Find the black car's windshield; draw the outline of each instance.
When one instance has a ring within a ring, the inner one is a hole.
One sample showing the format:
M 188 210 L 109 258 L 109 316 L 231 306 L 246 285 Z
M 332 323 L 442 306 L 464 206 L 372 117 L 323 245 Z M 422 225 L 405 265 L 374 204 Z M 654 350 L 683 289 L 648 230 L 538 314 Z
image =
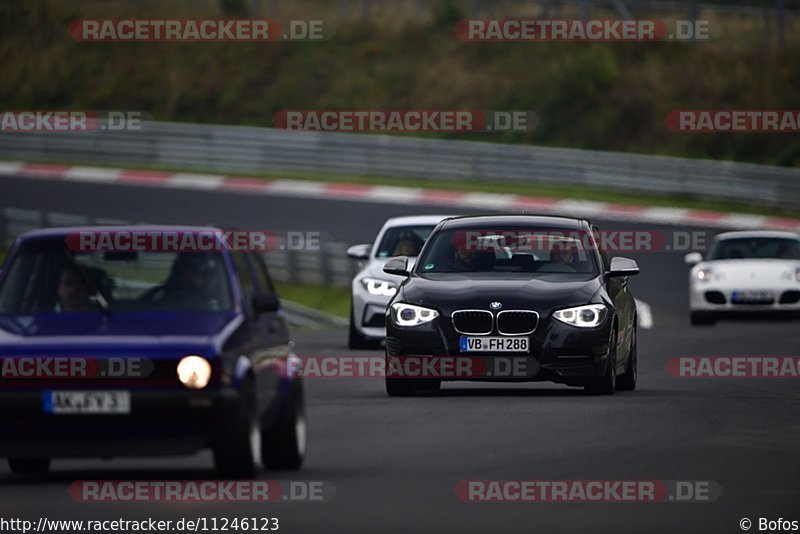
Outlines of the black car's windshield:
M 779 259 L 800 260 L 800 240 L 788 238 L 755 237 L 757 238 L 728 238 L 718 240 L 713 246 L 709 253 L 708 260 L 743 259 Z
M 436 225 L 415 225 L 413 226 L 400 226 L 389 228 L 385 231 L 383 236 L 376 251 L 376 257 L 381 258 L 386 258 L 394 256 L 402 256 L 417 257 L 425 241 Z
M 124 311 L 214 311 L 231 309 L 232 301 L 224 264 L 220 253 L 192 252 L 181 253 L 167 252 L 137 252 L 125 253 L 103 252 L 75 253 L 67 250 L 64 239 L 46 239 L 24 243 L 9 264 L 0 283 L 0 314 L 101 312 L 100 301 L 105 300 L 111 312 Z
M 417 263 L 416 272 L 420 274 L 449 273 L 517 273 L 533 277 L 541 277 L 553 274 L 566 275 L 558 278 L 582 278 L 599 275 L 594 243 L 589 234 L 570 230 L 531 228 L 499 228 L 454 229 L 437 232 Z

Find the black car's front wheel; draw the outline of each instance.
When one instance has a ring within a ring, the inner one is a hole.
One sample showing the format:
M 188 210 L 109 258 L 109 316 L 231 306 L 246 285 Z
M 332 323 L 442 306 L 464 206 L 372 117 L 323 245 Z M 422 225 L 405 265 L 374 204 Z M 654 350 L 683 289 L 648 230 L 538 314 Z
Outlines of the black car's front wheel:
M 625 373 L 619 376 L 616 383 L 616 389 L 622 391 L 632 391 L 636 389 L 638 377 L 638 341 L 637 328 L 634 327 L 630 350 L 628 356 Z
M 439 391 L 441 387 L 441 379 L 416 379 L 399 376 L 392 377 L 393 372 L 387 357 L 385 364 L 385 388 L 388 396 L 407 397 L 419 394 L 433 394 Z
M 37 474 L 46 473 L 49 469 L 51 461 L 50 458 L 26 458 L 12 457 L 8 459 L 9 469 L 16 474 Z
M 588 393 L 598 395 L 611 395 L 614 393 L 616 384 L 616 372 L 617 332 L 615 327 L 611 332 L 611 337 L 609 341 L 609 350 L 606 368 L 604 375 L 591 381 L 585 388 Z

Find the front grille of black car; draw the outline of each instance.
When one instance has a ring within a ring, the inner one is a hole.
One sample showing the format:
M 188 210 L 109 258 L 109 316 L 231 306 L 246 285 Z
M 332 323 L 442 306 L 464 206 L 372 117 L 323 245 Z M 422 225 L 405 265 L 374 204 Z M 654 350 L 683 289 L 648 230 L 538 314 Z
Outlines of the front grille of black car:
M 491 312 L 484 310 L 457 310 L 452 313 L 452 321 L 454 329 L 462 334 L 481 335 L 486 335 L 491 333 L 493 328 L 493 317 Z
M 508 310 L 497 313 L 497 332 L 504 335 L 523 335 L 532 333 L 536 328 L 539 317 L 538 313 L 530 310 Z
M 726 304 L 726 297 L 722 292 L 718 291 L 705 291 L 705 298 L 707 302 L 714 304 Z

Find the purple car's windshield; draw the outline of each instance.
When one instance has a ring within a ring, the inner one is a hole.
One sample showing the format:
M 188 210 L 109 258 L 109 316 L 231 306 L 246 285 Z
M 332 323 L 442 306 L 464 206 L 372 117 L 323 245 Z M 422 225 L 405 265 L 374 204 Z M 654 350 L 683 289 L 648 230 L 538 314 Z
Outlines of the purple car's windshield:
M 74 253 L 68 250 L 63 239 L 24 243 L 5 268 L 0 283 L 0 314 L 101 312 L 103 300 L 111 311 L 157 312 L 162 311 L 219 311 L 232 309 L 231 293 L 222 256 L 218 253 L 193 252 L 185 253 L 163 252 L 104 252 Z

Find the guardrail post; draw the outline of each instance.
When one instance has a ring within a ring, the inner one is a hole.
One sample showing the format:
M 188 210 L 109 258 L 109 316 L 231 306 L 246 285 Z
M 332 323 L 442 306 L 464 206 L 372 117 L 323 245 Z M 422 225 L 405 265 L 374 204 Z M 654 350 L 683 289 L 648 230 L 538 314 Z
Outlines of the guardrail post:
M 287 248 L 286 253 L 286 262 L 289 281 L 293 283 L 299 283 L 300 280 L 298 264 L 297 252 L 291 248 Z
M 42 228 L 47 228 L 49 225 L 50 218 L 48 212 L 44 210 L 40 212 L 39 219 L 39 226 Z
M 6 211 L 4 208 L 0 210 L 0 249 L 5 249 L 7 244 L 6 227 Z
M 765 9 L 763 12 L 764 28 L 763 35 L 764 43 L 768 45 L 770 41 L 770 19 L 769 12 Z
M 588 0 L 579 0 L 579 18 L 582 20 L 586 20 L 590 18 L 590 14 L 589 9 Z
M 333 274 L 331 270 L 330 259 L 327 241 L 322 243 L 320 243 L 320 248 L 318 252 L 318 256 L 320 277 L 320 281 L 323 286 L 331 286 L 332 285 Z

